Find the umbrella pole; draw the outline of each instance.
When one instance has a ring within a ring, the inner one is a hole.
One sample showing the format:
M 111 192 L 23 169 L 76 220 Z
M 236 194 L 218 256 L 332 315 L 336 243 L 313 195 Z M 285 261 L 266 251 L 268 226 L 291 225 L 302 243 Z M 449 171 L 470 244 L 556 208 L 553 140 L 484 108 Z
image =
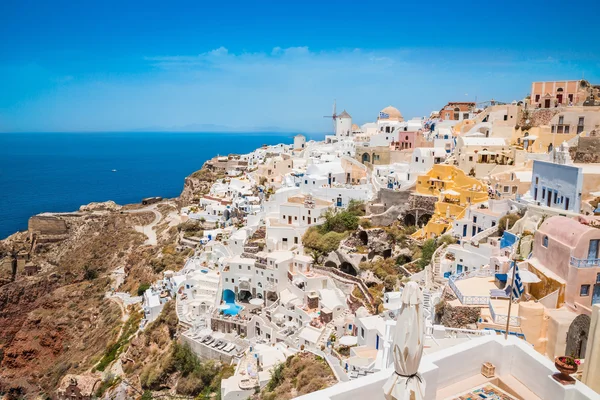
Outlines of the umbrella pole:
M 512 302 L 514 284 L 516 272 L 516 256 L 514 256 L 513 259 L 513 268 L 511 282 L 510 291 L 509 302 L 507 320 L 506 325 L 505 336 L 505 340 L 507 339 L 509 330 Z

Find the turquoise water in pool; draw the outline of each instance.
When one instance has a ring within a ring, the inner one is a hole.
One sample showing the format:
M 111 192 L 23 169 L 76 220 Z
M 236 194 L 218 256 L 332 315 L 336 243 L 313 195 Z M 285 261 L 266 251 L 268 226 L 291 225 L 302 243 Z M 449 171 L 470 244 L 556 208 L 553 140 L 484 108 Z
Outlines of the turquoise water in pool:
M 223 310 L 223 313 L 227 315 L 231 315 L 234 316 L 238 314 L 241 310 L 243 307 L 243 306 L 233 303 L 227 303 L 229 307 L 228 309 Z

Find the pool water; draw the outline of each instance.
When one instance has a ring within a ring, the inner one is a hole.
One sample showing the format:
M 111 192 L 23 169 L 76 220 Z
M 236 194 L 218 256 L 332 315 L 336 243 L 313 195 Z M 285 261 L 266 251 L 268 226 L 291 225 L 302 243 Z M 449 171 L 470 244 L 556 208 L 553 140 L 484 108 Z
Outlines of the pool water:
M 243 307 L 243 306 L 233 303 L 228 303 L 226 304 L 230 307 L 224 310 L 223 309 L 223 313 L 227 315 L 232 315 L 232 316 L 236 315 L 240 312 Z

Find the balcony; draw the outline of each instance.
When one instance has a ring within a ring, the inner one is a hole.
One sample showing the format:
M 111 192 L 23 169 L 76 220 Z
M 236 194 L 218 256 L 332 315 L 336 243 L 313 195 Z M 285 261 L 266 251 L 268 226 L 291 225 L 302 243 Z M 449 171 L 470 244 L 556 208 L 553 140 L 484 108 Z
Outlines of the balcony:
M 600 258 L 593 258 L 581 259 L 573 257 L 571 257 L 570 260 L 570 265 L 578 268 L 599 267 L 600 267 Z

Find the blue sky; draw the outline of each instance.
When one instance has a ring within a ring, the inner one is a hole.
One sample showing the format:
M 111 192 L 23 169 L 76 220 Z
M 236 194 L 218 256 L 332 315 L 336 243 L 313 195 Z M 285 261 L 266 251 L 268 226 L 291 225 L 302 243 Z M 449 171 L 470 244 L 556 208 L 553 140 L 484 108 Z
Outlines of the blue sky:
M 515 3 L 468 2 L 464 3 L 440 2 L 275 1 L 182 2 L 172 1 L 0 1 L 0 9 L 0 131 L 99 131 L 153 129 L 182 130 L 209 124 L 240 128 L 278 127 L 285 130 L 327 131 L 331 124 L 321 116 L 330 114 L 333 99 L 337 99 L 339 109 L 347 109 L 358 124 L 373 120 L 380 109 L 392 103 L 407 117 L 420 116 L 440 108 L 448 101 L 499 99 L 508 102 L 528 95 L 533 80 L 576 79 L 583 77 L 600 84 L 600 43 L 595 32 L 600 11 L 599 1 L 531 1 Z

